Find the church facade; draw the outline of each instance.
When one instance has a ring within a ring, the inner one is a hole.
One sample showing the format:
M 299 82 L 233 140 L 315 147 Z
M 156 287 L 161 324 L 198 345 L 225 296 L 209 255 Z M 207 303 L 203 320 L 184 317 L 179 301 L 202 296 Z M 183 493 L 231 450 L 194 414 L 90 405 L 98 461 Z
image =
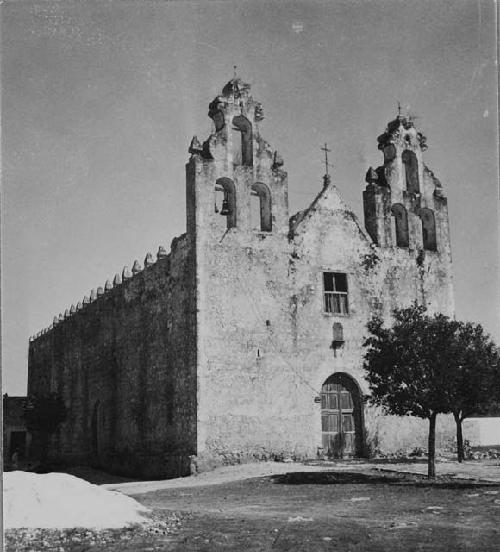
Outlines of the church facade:
M 362 399 L 368 390 L 363 377 L 363 344 L 367 322 L 375 313 L 390 322 L 392 308 L 417 302 L 436 312 L 452 315 L 454 311 L 447 202 L 441 184 L 422 161 L 427 141 L 408 118 L 398 115 L 377 140 L 384 164 L 367 172 L 364 195 L 364 227 L 343 200 L 327 174 L 321 191 L 307 209 L 289 217 L 287 178 L 282 157 L 262 137 L 263 106 L 252 98 L 249 85 L 234 77 L 208 107 L 216 130 L 203 142 L 193 137 L 186 166 L 186 233 L 173 240 L 169 254 L 161 247 L 155 260 L 149 253 L 142 266 L 137 262 L 56 319 L 51 326 L 30 340 L 28 394 L 55 391 L 63 396 L 70 414 L 51 443 L 51 456 L 76 463 L 89 463 L 119 472 L 148 477 L 183 475 L 223 463 L 288 456 L 298 458 L 369 456 L 425 446 L 426 424 L 417 419 L 385 416 Z

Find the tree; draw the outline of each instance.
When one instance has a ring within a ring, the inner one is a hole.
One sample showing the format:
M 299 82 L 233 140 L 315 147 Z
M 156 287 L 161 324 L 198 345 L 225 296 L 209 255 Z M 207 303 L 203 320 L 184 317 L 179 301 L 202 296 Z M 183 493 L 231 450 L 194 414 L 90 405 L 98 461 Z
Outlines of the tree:
M 28 396 L 24 406 L 24 417 L 28 431 L 34 433 L 39 432 L 41 439 L 41 444 L 42 462 L 45 462 L 48 454 L 49 437 L 56 432 L 60 425 L 67 417 L 68 411 L 61 396 L 54 392 L 46 394 Z
M 411 415 L 429 420 L 428 449 L 428 477 L 435 477 L 435 427 L 437 414 L 449 412 L 449 396 L 446 391 L 449 377 L 449 367 L 447 361 L 447 345 L 457 329 L 458 323 L 449 319 L 443 315 L 427 316 L 425 307 L 416 305 L 407 308 L 393 310 L 394 323 L 391 328 L 384 328 L 382 319 L 375 317 L 368 323 L 367 328 L 371 335 L 364 342 L 366 349 L 364 365 L 371 394 L 368 398 L 371 403 L 383 407 L 386 412 L 395 415 Z
M 453 320 L 441 314 L 427 316 L 425 307 L 415 305 L 405 309 L 393 310 L 394 322 L 391 329 L 384 328 L 381 318 L 374 318 L 368 324 L 368 330 L 373 335 L 365 340 L 366 351 L 364 364 L 371 393 L 370 402 L 384 407 L 387 412 L 398 415 L 412 415 L 429 419 L 428 473 L 429 477 L 435 476 L 435 421 L 438 413 L 453 413 L 457 428 L 457 452 L 460 463 L 464 458 L 462 423 L 464 419 L 475 414 L 486 414 L 500 410 L 500 354 L 498 349 L 480 325 Z
M 486 415 L 495 411 L 500 411 L 500 353 L 492 340 L 484 331 L 480 324 L 460 322 L 451 342 L 448 348 L 448 361 L 450 365 L 450 377 L 448 381 L 448 395 L 449 408 L 455 419 L 457 430 L 457 453 L 459 462 L 464 461 L 464 452 L 462 426 L 463 420 L 474 415 Z

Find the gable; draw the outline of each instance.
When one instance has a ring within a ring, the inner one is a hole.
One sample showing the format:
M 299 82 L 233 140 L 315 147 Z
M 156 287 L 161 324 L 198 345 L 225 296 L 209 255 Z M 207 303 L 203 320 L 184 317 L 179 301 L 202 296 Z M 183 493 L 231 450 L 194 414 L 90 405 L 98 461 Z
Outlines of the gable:
M 308 209 L 300 212 L 290 220 L 291 232 L 291 237 L 297 246 L 310 253 L 316 251 L 318 255 L 323 249 L 330 250 L 335 249 L 339 251 L 348 249 L 353 250 L 364 249 L 372 244 L 371 239 L 361 225 L 356 216 L 344 201 L 335 185 L 328 182 L 312 203 Z

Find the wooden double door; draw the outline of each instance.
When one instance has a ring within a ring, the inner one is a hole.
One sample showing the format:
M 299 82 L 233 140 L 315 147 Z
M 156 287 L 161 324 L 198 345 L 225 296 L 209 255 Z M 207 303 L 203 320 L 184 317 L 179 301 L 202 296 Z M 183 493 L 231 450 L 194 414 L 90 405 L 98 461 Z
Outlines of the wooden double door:
M 343 382 L 333 381 L 329 378 L 322 386 L 321 399 L 322 434 L 322 445 L 324 453 L 330 458 L 340 458 L 358 456 L 359 452 L 360 429 L 359 416 L 359 397 L 353 389 L 348 389 Z

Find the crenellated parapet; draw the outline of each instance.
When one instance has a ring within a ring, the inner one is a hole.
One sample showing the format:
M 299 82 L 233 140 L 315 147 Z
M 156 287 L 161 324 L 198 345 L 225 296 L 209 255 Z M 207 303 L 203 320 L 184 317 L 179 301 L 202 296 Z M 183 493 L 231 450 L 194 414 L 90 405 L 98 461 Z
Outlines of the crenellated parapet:
M 169 259 L 170 255 L 164 246 L 160 244 L 155 259 L 151 252 L 147 252 L 142 265 L 136 258 L 133 263 L 131 271 L 128 266 L 124 266 L 121 273 L 116 273 L 114 277 L 106 280 L 103 286 L 91 289 L 90 294 L 85 296 L 75 304 L 73 304 L 62 313 L 54 316 L 51 324 L 34 335 L 29 337 L 29 342 L 33 342 L 49 333 L 64 322 L 71 319 L 79 313 L 83 313 L 95 303 L 111 295 L 118 289 L 133 282 L 138 276 L 162 261 Z M 173 238 L 171 251 L 174 251 L 178 246 L 180 238 Z

